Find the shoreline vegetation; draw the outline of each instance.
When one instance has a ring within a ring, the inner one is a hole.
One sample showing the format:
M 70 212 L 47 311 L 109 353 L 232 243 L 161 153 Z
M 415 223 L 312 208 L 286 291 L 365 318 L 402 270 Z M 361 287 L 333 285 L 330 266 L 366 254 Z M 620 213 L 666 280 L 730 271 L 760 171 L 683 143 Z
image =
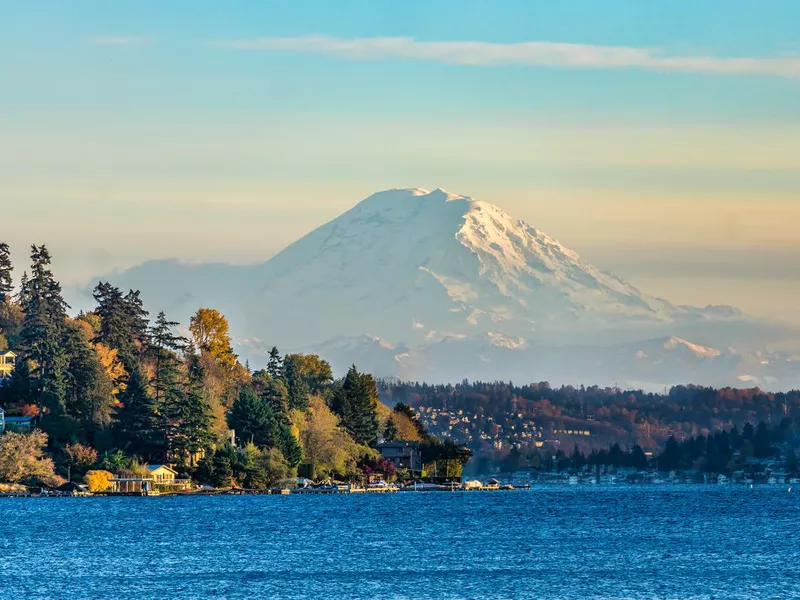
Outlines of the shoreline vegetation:
M 667 397 L 593 388 L 551 390 L 546 384 L 518 388 L 504 383 L 443 386 L 379 381 L 353 366 L 338 380 L 325 358 L 311 354 L 282 354 L 275 346 L 255 369 L 234 354 L 226 317 L 213 308 L 199 307 L 184 330 L 161 311 L 152 319 L 137 290 L 123 291 L 104 281 L 94 288 L 95 309 L 70 316 L 45 246 L 31 246 L 31 269 L 22 274 L 18 290 L 13 287 L 10 247 L 0 242 L 0 385 L 0 495 L 142 495 L 278 493 L 288 494 L 390 493 L 397 491 L 512 490 L 547 483 L 796 483 L 800 396 L 795 393 L 778 398 L 753 391 L 674 388 Z M 585 430 L 605 426 L 606 436 L 573 448 L 571 454 L 528 433 L 529 446 L 512 437 L 501 455 L 485 441 L 504 432 L 526 432 L 522 422 L 527 413 L 558 431 L 574 431 L 578 406 Z M 435 421 L 422 423 L 420 410 L 459 411 L 444 428 Z M 457 439 L 452 424 L 465 423 L 482 428 L 477 438 Z M 782 399 L 783 419 L 751 426 L 747 418 L 777 415 Z M 672 413 L 684 415 L 680 428 L 666 426 Z M 704 416 L 727 414 L 729 404 L 735 407 L 725 421 Z M 647 438 L 637 433 L 646 423 Z
M 46 246 L 31 246 L 31 269 L 22 274 L 19 289 L 14 293 L 9 245 L 0 244 L 0 352 L 10 355 L 14 367 L 0 382 L 0 407 L 4 412 L 5 433 L 0 438 L 0 485 L 25 485 L 32 489 L 58 490 L 64 486 L 85 485 L 88 492 L 166 493 L 195 487 L 267 490 L 286 479 L 300 477 L 316 481 L 335 480 L 366 486 L 379 479 L 389 483 L 425 479 L 438 480 L 457 479 L 472 453 L 464 447 L 429 435 L 409 407 L 401 403 L 391 409 L 380 402 L 376 379 L 352 366 L 343 378 L 334 378 L 330 364 L 317 354 L 282 354 L 274 346 L 260 368 L 253 369 L 234 354 L 225 316 L 212 308 L 198 308 L 184 332 L 161 311 L 153 320 L 136 290 L 125 292 L 103 281 L 94 288 L 95 309 L 72 317 L 50 265 L 51 258 Z M 387 459 L 378 449 L 378 443 L 402 440 L 409 444 L 408 455 Z

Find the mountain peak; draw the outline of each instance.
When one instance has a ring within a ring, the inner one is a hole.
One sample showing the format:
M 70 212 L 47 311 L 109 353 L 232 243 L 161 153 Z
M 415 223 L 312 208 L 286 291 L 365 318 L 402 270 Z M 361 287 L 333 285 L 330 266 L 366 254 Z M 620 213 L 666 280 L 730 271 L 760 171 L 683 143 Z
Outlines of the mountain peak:
M 359 203 L 359 205 L 378 206 L 394 203 L 400 203 L 412 201 L 431 203 L 442 203 L 462 200 L 467 201 L 472 201 L 471 197 L 465 196 L 450 192 L 440 187 L 430 191 L 423 188 L 414 187 L 412 188 L 393 188 L 377 192 L 371 195 Z

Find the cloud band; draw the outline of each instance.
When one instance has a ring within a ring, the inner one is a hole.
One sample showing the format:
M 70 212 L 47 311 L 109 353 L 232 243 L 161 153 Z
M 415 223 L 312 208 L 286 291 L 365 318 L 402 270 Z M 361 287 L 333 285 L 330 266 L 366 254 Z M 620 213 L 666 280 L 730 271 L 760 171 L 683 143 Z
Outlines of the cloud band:
M 662 71 L 727 75 L 757 75 L 795 78 L 800 76 L 800 57 L 758 57 L 670 56 L 658 50 L 645 48 L 531 41 L 515 43 L 497 43 L 477 41 L 420 41 L 413 38 L 399 37 L 356 38 L 348 39 L 322 36 L 303 36 L 299 37 L 275 37 L 215 42 L 215 46 L 241 50 L 319 54 L 354 60 L 375 60 L 398 59 L 431 61 L 446 64 L 488 66 L 515 65 L 585 69 L 627 69 L 632 68 Z

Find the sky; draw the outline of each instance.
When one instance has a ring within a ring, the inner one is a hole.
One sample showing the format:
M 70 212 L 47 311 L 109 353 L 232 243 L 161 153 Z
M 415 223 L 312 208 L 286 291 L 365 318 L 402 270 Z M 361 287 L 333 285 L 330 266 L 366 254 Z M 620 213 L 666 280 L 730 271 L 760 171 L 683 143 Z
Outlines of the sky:
M 406 0 L 169 2 L 0 0 L 0 238 L 11 244 L 21 269 L 30 243 L 48 243 L 58 275 L 66 285 L 153 258 L 176 257 L 193 261 L 260 262 L 377 190 L 398 187 L 443 188 L 491 202 L 553 236 L 601 268 L 616 272 L 647 292 L 678 302 L 737 305 L 752 313 L 800 322 L 800 123 L 800 2 L 791 1 L 536 1 Z

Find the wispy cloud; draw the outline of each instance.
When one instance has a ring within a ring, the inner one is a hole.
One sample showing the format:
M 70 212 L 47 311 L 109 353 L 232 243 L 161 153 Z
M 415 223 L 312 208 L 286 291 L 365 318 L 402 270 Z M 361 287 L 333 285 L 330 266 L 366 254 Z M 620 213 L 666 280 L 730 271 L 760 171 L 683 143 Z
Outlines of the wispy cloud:
M 534 41 L 514 43 L 496 43 L 476 41 L 420 41 L 413 38 L 393 37 L 344 39 L 324 36 L 276 37 L 213 42 L 215 46 L 244 50 L 320 54 L 358 60 L 402 59 L 430 61 L 449 64 L 490 66 L 499 65 L 521 65 L 549 67 L 595 69 L 620 69 L 633 68 L 664 71 L 707 73 L 723 75 L 759 75 L 783 77 L 800 77 L 800 57 L 721 57 L 706 55 L 671 55 L 659 49 Z
M 147 44 L 149 40 L 144 37 L 113 35 L 99 35 L 97 36 L 93 36 L 87 39 L 87 43 L 94 45 L 119 46 L 134 46 Z

